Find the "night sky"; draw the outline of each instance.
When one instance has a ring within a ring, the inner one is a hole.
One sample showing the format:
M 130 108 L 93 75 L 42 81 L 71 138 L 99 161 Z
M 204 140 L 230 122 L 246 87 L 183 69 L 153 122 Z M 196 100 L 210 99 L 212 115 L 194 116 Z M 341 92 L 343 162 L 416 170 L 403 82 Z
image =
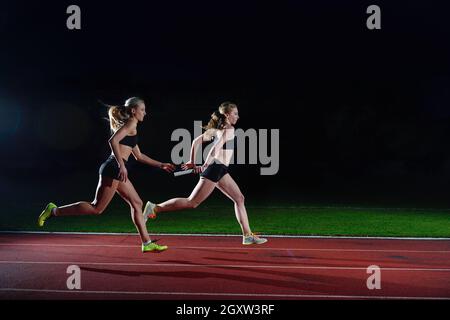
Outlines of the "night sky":
M 170 161 L 170 150 L 177 143 L 170 141 L 171 132 L 177 128 L 193 129 L 193 120 L 206 121 L 221 102 L 231 100 L 238 104 L 241 118 L 237 128 L 280 129 L 280 170 L 276 176 L 259 176 L 260 165 L 236 165 L 231 173 L 245 194 L 257 199 L 274 198 L 293 203 L 321 201 L 332 202 L 440 206 L 449 206 L 450 152 L 447 145 L 450 137 L 450 54 L 448 12 L 442 1 L 159 1 L 130 1 L 121 2 L 102 1 L 14 2 L 2 4 L 0 12 L 0 113 L 3 119 L 0 129 L 1 158 L 0 189 L 7 201 L 21 201 L 23 193 L 32 193 L 35 200 L 50 201 L 52 195 L 70 198 L 70 194 L 85 195 L 86 200 L 92 198 L 97 181 L 98 167 L 110 153 L 107 140 L 110 135 L 105 110 L 97 100 L 117 105 L 133 95 L 145 99 L 150 114 L 139 127 L 141 151 L 158 160 Z M 133 178 L 140 194 L 144 196 L 157 191 L 173 196 L 182 191 L 189 194 L 196 181 L 194 177 L 174 178 L 157 170 L 136 164 Z M 367 6 L 377 4 L 381 9 L 381 30 L 370 30 L 366 28 Z M 73 3 L 81 7 L 81 30 L 68 30 L 66 8 Z

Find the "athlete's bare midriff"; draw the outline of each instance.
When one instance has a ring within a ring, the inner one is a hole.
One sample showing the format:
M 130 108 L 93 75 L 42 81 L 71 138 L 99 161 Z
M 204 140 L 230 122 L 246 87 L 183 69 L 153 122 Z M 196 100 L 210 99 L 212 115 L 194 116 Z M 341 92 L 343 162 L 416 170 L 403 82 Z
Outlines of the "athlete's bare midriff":
M 227 166 L 229 166 L 231 159 L 233 155 L 233 150 L 228 150 L 224 149 L 226 150 L 220 150 L 217 155 L 214 156 L 214 160 L 215 159 L 220 162 Z
M 213 158 L 227 166 L 229 166 L 230 163 L 233 156 L 233 154 L 234 150 L 226 149 L 219 149 L 217 153 L 217 154 L 214 155 Z M 228 130 L 232 130 L 232 136 L 233 138 L 228 140 L 226 143 L 234 139 L 234 129 L 225 129 Z
M 129 157 L 132 153 L 132 148 L 130 146 L 124 145 L 120 145 L 119 143 L 119 148 L 120 156 L 121 156 L 123 160 L 128 161 Z M 110 153 L 113 155 L 114 155 L 114 153 Z

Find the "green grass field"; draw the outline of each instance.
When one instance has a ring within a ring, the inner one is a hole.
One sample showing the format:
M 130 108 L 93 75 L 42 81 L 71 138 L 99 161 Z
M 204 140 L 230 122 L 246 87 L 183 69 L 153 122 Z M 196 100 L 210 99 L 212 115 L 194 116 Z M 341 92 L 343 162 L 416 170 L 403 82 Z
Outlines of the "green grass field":
M 272 235 L 310 235 L 333 236 L 375 236 L 410 237 L 450 237 L 450 211 L 442 209 L 429 210 L 425 209 L 386 209 L 340 207 L 296 206 L 254 206 L 249 204 L 247 208 L 251 225 L 253 231 Z M 44 228 L 37 228 L 36 223 L 37 217 L 42 209 L 40 205 L 32 204 L 24 205 L 20 210 L 16 205 L 9 208 L 10 216 L 1 215 L 0 230 L 7 231 L 114 232 L 135 233 L 136 230 L 130 218 L 128 207 L 116 201 L 100 216 L 78 217 L 62 217 L 50 219 Z M 166 213 L 160 214 L 156 220 L 149 220 L 147 225 L 150 233 L 196 233 L 219 234 L 240 234 L 240 230 L 235 218 L 232 204 L 229 202 L 208 204 L 203 205 L 193 210 Z

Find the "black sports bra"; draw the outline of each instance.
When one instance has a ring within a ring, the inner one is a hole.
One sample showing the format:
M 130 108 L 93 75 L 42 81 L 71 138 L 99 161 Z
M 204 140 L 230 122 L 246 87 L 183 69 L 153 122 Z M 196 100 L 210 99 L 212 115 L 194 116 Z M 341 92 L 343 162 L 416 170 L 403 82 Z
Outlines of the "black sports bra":
M 123 145 L 130 146 L 132 148 L 136 146 L 138 141 L 137 134 L 136 135 L 130 136 L 126 136 L 118 143 Z

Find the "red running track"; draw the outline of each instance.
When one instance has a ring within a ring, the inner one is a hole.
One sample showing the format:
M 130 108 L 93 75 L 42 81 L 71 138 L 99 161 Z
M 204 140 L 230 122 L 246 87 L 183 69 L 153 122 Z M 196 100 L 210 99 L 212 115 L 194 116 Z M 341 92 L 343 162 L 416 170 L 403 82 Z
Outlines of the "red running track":
M 268 243 L 258 246 L 242 246 L 240 237 L 207 236 L 154 236 L 170 249 L 161 253 L 141 253 L 139 238 L 134 235 L 26 234 L 0 234 L 0 299 L 86 299 L 213 300 L 255 299 L 260 300 L 333 299 L 450 299 L 450 240 L 406 240 L 281 238 L 271 237 Z M 71 265 L 78 265 L 81 271 L 81 290 L 68 290 L 66 283 L 69 276 L 66 269 Z M 371 276 L 366 269 L 373 264 L 380 267 L 381 289 L 368 290 L 367 279 Z

